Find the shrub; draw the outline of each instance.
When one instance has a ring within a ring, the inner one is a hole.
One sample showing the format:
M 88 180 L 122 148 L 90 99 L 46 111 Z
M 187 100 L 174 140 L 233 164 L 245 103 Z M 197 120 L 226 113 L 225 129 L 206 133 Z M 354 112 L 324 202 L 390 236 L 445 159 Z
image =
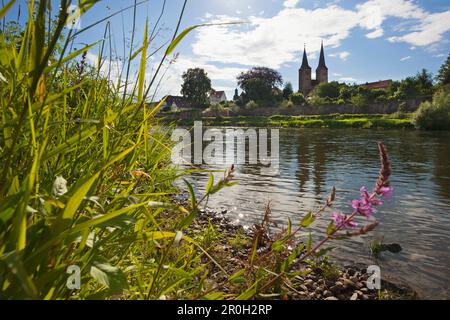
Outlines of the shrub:
M 288 100 L 284 100 L 281 105 L 282 108 L 290 108 L 294 107 L 294 103 L 292 101 Z
M 292 93 L 289 98 L 291 102 L 295 105 L 301 105 L 307 101 L 302 93 Z
M 346 103 L 344 99 L 341 98 L 337 100 L 336 103 L 338 105 L 344 105 Z
M 413 122 L 416 128 L 420 129 L 431 130 L 436 130 L 445 129 L 449 127 L 449 123 L 450 119 L 449 117 L 450 105 L 450 94 L 445 92 L 444 90 L 438 90 L 433 97 L 433 102 L 431 103 L 427 101 L 421 104 L 419 108 L 415 113 L 413 118 Z
M 366 107 L 369 103 L 369 100 L 367 96 L 363 94 L 359 93 L 351 97 L 350 101 L 355 107 L 360 108 Z
M 247 103 L 246 102 L 245 109 L 250 110 L 252 110 L 258 108 L 258 104 L 255 101 L 251 100 Z
M 317 106 L 320 105 L 324 105 L 328 103 L 326 99 L 324 98 L 318 97 L 320 96 L 313 95 L 308 99 L 310 104 L 313 105 Z
M 413 122 L 416 128 L 429 130 L 432 129 L 442 129 L 446 127 L 448 123 L 448 114 L 445 110 L 437 108 L 431 103 L 427 101 L 421 104 L 419 108 L 416 112 L 413 118 Z

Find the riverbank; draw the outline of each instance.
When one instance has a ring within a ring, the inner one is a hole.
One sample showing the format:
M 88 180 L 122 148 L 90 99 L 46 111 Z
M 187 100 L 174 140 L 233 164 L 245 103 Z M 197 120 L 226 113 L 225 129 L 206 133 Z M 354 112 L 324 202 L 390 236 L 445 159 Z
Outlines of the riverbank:
M 299 273 L 289 281 L 283 283 L 283 294 L 266 294 L 254 295 L 259 299 L 328 300 L 369 300 L 392 299 L 418 299 L 417 294 L 407 285 L 390 280 L 381 279 L 381 290 L 369 290 L 365 284 L 369 276 L 366 272 L 366 266 L 357 264 L 340 266 L 323 257 L 315 262 L 305 263 L 297 266 Z M 195 239 L 199 238 L 204 241 L 206 236 L 210 242 L 207 252 L 227 273 L 234 274 L 240 270 L 248 268 L 252 246 L 256 228 L 245 229 L 241 226 L 231 223 L 227 216 L 226 210 L 219 213 L 209 210 L 201 210 L 197 217 L 186 231 L 187 235 Z M 238 282 L 220 286 L 220 290 L 226 295 L 240 295 Z M 216 267 L 212 266 L 207 280 L 213 283 L 219 283 L 225 280 L 220 278 L 221 272 Z M 243 278 L 239 280 L 244 283 L 252 280 Z M 264 254 L 264 249 L 260 248 L 259 254 Z
M 305 128 L 375 128 L 398 129 L 413 129 L 412 114 L 392 114 L 388 115 L 378 114 L 340 114 L 322 115 L 300 116 L 281 115 L 265 116 L 246 116 L 224 117 L 220 116 L 216 117 L 204 117 L 197 119 L 193 118 L 187 119 L 178 119 L 175 117 L 166 117 L 161 113 L 161 121 L 168 123 L 174 123 L 180 126 L 189 126 L 193 125 L 194 121 L 202 121 L 204 126 L 234 126 L 257 127 L 282 127 Z

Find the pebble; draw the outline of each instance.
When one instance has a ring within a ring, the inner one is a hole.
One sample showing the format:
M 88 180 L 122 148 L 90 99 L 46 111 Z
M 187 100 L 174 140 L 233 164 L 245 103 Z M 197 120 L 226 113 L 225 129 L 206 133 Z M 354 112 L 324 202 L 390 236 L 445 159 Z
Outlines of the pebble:
M 338 300 L 336 297 L 332 296 L 328 297 L 323 300 Z
M 308 292 L 308 288 L 303 284 L 302 283 L 299 287 L 303 290 L 302 291 Z
M 350 300 L 357 300 L 358 296 L 358 293 L 356 292 L 354 293 L 353 294 L 350 298 Z
M 344 279 L 343 282 L 344 286 L 346 286 L 350 288 L 355 288 L 356 286 L 354 282 L 352 280 L 348 279 Z
M 343 290 L 344 286 L 343 287 L 343 283 L 338 281 L 339 282 L 334 283 L 336 284 L 334 285 L 329 289 L 334 293 L 338 292 L 342 290 Z
M 328 290 L 326 290 L 323 292 L 323 296 L 327 298 L 327 297 L 331 297 L 332 296 L 332 292 Z

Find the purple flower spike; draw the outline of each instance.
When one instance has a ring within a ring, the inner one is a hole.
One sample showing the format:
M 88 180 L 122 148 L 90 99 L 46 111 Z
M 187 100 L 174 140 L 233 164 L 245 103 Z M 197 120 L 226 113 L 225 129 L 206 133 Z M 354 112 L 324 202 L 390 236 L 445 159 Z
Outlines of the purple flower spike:
M 372 205 L 370 201 L 366 201 L 365 199 L 359 200 L 356 199 L 352 201 L 352 205 L 353 209 L 357 211 L 360 214 L 366 217 L 371 217 L 376 210 L 372 208 Z
M 391 197 L 393 192 L 393 188 L 391 187 L 381 187 L 379 191 L 382 197 L 387 197 L 387 198 Z
M 335 227 L 340 228 L 342 227 L 347 228 L 355 228 L 359 225 L 358 224 L 350 219 L 349 220 L 347 215 L 346 215 L 335 212 L 333 212 L 332 215 L 332 221 L 333 219 L 335 223 Z

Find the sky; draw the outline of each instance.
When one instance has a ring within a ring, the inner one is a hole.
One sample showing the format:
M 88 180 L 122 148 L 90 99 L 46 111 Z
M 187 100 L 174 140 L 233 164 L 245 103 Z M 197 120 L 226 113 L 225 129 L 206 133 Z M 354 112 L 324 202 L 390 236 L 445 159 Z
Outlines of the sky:
M 285 82 L 291 82 L 294 88 L 298 89 L 298 73 L 304 46 L 307 50 L 309 62 L 314 72 L 317 66 L 321 40 L 324 44 L 326 61 L 329 71 L 329 80 L 352 83 L 362 83 L 386 79 L 401 79 L 415 74 L 424 67 L 435 74 L 450 52 L 450 1 L 445 0 L 237 0 L 189 0 L 179 30 L 195 25 L 209 23 L 222 25 L 198 27 L 184 38 L 164 65 L 164 77 L 156 93 L 156 99 L 168 94 L 180 94 L 182 73 L 189 68 L 198 67 L 204 68 L 210 78 L 214 89 L 225 90 L 228 98 L 232 98 L 236 85 L 236 75 L 255 66 L 267 66 L 280 72 Z M 115 49 L 112 55 L 113 65 L 103 66 L 103 71 L 118 70 L 123 67 L 123 57 L 129 55 L 129 47 L 133 25 L 133 10 L 129 9 L 107 20 L 111 22 L 111 43 Z M 172 38 L 184 0 L 167 0 L 162 17 L 157 27 L 156 36 L 150 47 L 156 49 Z M 135 49 L 142 42 L 146 19 L 148 18 L 150 31 L 154 26 L 163 6 L 163 0 L 148 0 L 137 7 L 135 29 Z M 132 0 L 102 1 L 90 9 L 80 20 L 81 29 L 133 3 Z M 79 47 L 103 39 L 106 21 L 78 35 L 76 42 Z M 25 1 L 21 0 L 7 13 L 7 19 L 25 21 Z M 161 55 L 157 53 L 152 57 L 147 69 L 147 78 L 151 79 L 157 62 Z M 89 52 L 89 61 L 95 65 L 98 51 L 97 47 Z M 130 72 L 135 75 L 139 59 L 135 59 Z M 20 5 L 22 14 L 17 17 Z M 59 1 L 52 1 L 55 8 Z M 222 24 L 230 22 L 240 22 L 236 24 Z

